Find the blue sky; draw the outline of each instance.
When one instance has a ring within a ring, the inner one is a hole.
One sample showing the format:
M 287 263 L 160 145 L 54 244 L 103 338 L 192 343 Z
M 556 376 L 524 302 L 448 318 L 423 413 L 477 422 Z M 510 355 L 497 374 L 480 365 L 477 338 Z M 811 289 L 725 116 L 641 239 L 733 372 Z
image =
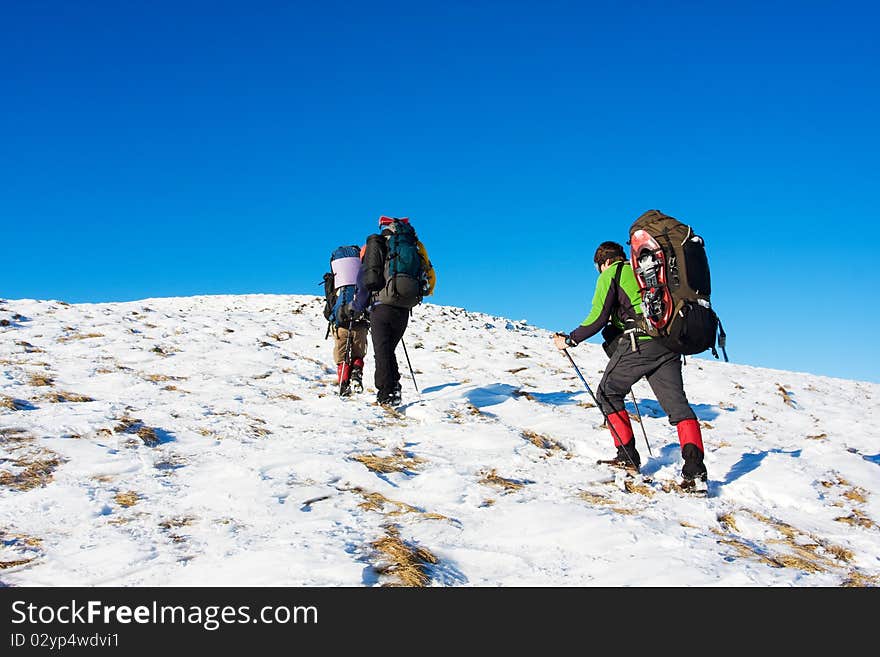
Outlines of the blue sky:
M 877 212 L 880 94 L 877 9 L 867 2 L 334 2 L 32 2 L 5 3 L 0 28 L 3 101 L 0 105 L 0 215 L 5 245 L 0 297 L 62 299 L 70 302 L 131 300 L 155 296 L 240 293 L 317 293 L 330 251 L 340 243 L 363 243 L 381 214 L 410 215 L 437 268 L 438 284 L 434 302 L 521 319 L 546 328 L 570 330 L 586 316 L 595 278 L 591 253 L 602 240 L 625 242 L 629 225 L 641 212 L 654 207 L 695 226 L 709 247 L 714 305 L 727 329 L 732 362 L 880 382 L 872 335 L 878 316 L 870 233 Z

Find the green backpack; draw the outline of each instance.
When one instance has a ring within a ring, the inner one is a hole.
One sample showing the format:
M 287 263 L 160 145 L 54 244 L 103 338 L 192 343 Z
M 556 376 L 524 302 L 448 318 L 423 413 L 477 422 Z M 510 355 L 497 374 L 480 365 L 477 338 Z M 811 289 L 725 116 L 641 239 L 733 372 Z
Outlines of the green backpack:
M 393 223 L 393 232 L 386 237 L 372 236 L 368 241 L 364 260 L 367 270 L 365 278 L 367 288 L 377 292 L 378 301 L 387 305 L 411 309 L 422 301 L 424 286 L 424 266 L 418 248 L 418 241 L 415 231 L 406 221 L 395 219 Z M 379 241 L 385 239 L 381 276 L 375 254 L 380 250 L 374 246 L 371 240 Z

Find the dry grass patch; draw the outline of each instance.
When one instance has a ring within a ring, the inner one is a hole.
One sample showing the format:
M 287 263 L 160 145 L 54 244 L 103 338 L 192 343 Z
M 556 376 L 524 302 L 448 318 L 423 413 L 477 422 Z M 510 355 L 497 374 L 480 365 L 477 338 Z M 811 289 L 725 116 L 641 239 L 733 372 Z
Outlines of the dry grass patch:
M 30 404 L 22 400 L 17 399 L 4 395 L 0 395 L 0 408 L 4 408 L 15 411 L 26 410 L 30 408 Z
M 455 408 L 448 411 L 448 415 L 455 423 L 464 423 L 469 420 L 469 417 L 478 417 L 482 416 L 482 412 L 477 407 L 467 402 L 462 408 Z
M 31 374 L 28 382 L 30 386 L 39 387 L 52 386 L 55 380 L 50 377 L 44 375 L 38 374 Z
M 136 433 L 146 446 L 153 446 L 158 445 L 160 441 L 154 428 L 147 426 L 142 426 L 137 429 Z
M 739 531 L 736 523 L 734 515 L 731 513 L 725 513 L 718 516 L 717 519 L 718 521 L 726 530 L 738 532 Z
M 96 400 L 88 396 L 64 391 L 55 391 L 42 397 L 43 400 L 52 403 L 67 403 L 65 402 L 78 403 L 91 402 Z
M 377 554 L 377 562 L 374 567 L 377 573 L 393 578 L 392 582 L 387 582 L 383 586 L 426 587 L 430 582 L 429 567 L 439 561 L 428 549 L 403 540 L 396 526 L 384 526 L 386 535 L 370 544 Z
M 36 439 L 23 428 L 2 428 L 0 431 L 0 444 L 9 449 L 19 449 L 34 441 Z
M 387 516 L 399 516 L 407 514 L 413 514 L 423 519 L 436 520 L 443 520 L 451 522 L 457 522 L 441 514 L 426 512 L 404 502 L 392 500 L 377 492 L 371 492 L 359 487 L 347 489 L 360 496 L 365 500 L 358 505 L 358 507 L 368 511 L 375 511 Z
M 851 551 L 843 547 L 832 544 L 825 540 L 803 531 L 787 523 L 773 519 L 755 511 L 743 510 L 755 519 L 776 531 L 782 537 L 768 539 L 764 547 L 731 535 L 730 532 L 737 531 L 736 524 L 731 513 L 718 518 L 727 534 L 721 543 L 734 546 L 742 556 L 756 557 L 763 563 L 780 568 L 791 568 L 810 573 L 830 572 L 853 560 L 854 556 Z M 772 550 L 772 546 L 782 546 L 783 550 Z
M 24 348 L 26 353 L 44 353 L 46 351 L 25 341 L 16 341 L 15 344 Z
M 292 401 L 299 401 L 303 398 L 295 394 L 289 393 L 280 393 L 282 394 L 275 395 L 273 399 L 284 399 Z
M 822 433 L 820 434 L 810 435 L 806 436 L 807 439 L 814 440 L 824 440 L 828 438 L 828 437 L 826 433 Z
M 150 351 L 151 353 L 155 353 L 163 357 L 172 355 L 172 354 L 180 352 L 180 349 L 168 346 L 155 345 Z
M 191 525 L 196 519 L 194 516 L 176 516 L 171 518 L 170 518 L 163 521 L 158 524 L 159 527 L 165 530 L 177 529 Z
M 796 404 L 789 391 L 784 388 L 781 384 L 777 384 L 777 389 L 782 397 L 785 404 L 793 408 L 796 408 Z
M 583 490 L 578 493 L 579 498 L 595 506 L 606 506 L 611 507 L 611 510 L 622 515 L 634 515 L 637 513 L 635 510 L 624 507 L 618 506 L 616 501 L 606 495 L 590 491 Z
M 29 564 L 42 555 L 42 539 L 35 537 L 22 534 L 12 533 L 7 533 L 0 531 L 0 542 L 5 550 L 20 558 L 11 559 L 0 561 L 0 570 L 8 569 Z
M 12 466 L 23 469 L 16 474 L 9 472 L 0 472 L 0 485 L 20 491 L 25 491 L 44 486 L 52 481 L 54 471 L 64 462 L 56 453 L 43 449 L 39 449 L 12 461 Z
M 61 336 L 57 338 L 57 342 L 64 343 L 76 340 L 81 340 L 95 338 L 104 337 L 104 334 L 98 333 L 87 333 L 83 334 L 74 332 L 66 335 Z
M 514 368 L 506 370 L 508 373 L 515 374 L 522 371 L 529 369 L 528 367 L 516 367 L 518 368 Z
M 717 530 L 713 529 L 713 532 L 722 536 L 718 541 L 719 544 L 726 545 L 733 548 L 737 553 L 739 557 L 755 559 L 761 563 L 777 568 L 782 567 L 782 565 L 765 554 L 757 547 L 749 544 L 739 538 L 726 535 Z
M 178 381 L 182 381 L 187 379 L 187 377 L 182 377 L 169 375 L 159 374 L 141 374 L 142 378 L 148 381 L 159 383 L 159 382 Z
M 868 492 L 864 489 L 857 487 L 853 487 L 843 493 L 843 497 L 857 503 L 867 503 L 867 498 Z
M 875 587 L 880 585 L 880 577 L 876 576 L 866 575 L 856 571 L 852 571 L 840 586 L 850 588 L 858 587 L 859 588 L 870 587 Z
M 399 448 L 395 448 L 390 456 L 380 456 L 373 454 L 362 454 L 351 457 L 352 459 L 361 463 L 372 472 L 385 473 L 398 472 L 407 473 L 418 469 L 419 465 L 426 461 Z
M 518 490 L 524 487 L 527 482 L 506 478 L 499 475 L 494 468 L 488 471 L 483 470 L 478 473 L 481 477 L 479 483 L 490 486 L 499 487 L 506 493 Z
M 118 419 L 119 424 L 113 428 L 113 432 L 117 434 L 128 434 L 137 435 L 146 446 L 153 447 L 159 444 L 160 440 L 155 429 L 146 425 L 138 419 L 125 416 Z
M 558 451 L 567 452 L 566 448 L 560 443 L 552 438 L 542 434 L 529 430 L 524 430 L 520 433 L 522 437 L 537 447 L 552 453 Z
M 273 433 L 272 431 L 262 426 L 258 425 L 252 425 L 249 429 L 250 434 L 256 438 L 260 438 L 264 437 Z
M 848 516 L 837 517 L 833 520 L 852 526 L 856 526 L 868 529 L 873 528 L 877 526 L 872 519 L 860 511 L 856 509 Z
M 646 484 L 637 482 L 635 479 L 628 478 L 624 480 L 624 487 L 626 492 L 639 494 L 645 497 L 651 498 L 655 495 L 655 491 Z
M 17 546 L 28 548 L 38 548 L 42 546 L 43 539 L 22 534 L 10 534 L 0 533 L 0 542 Z
M 853 552 L 840 546 L 831 545 L 825 548 L 837 561 L 850 562 L 856 557 Z
M 17 560 L 5 561 L 0 561 L 0 570 L 11 568 L 18 566 L 25 565 L 32 562 L 36 557 L 32 557 L 30 558 Z
M 138 502 L 140 498 L 139 494 L 134 491 L 130 491 L 126 492 L 117 493 L 114 497 L 114 501 L 121 506 L 126 508 L 134 506 Z
M 856 504 L 865 504 L 868 500 L 869 492 L 862 488 L 855 486 L 838 474 L 835 474 L 833 479 L 823 480 L 818 483 L 824 487 L 830 489 L 839 487 L 844 489 L 841 495 L 844 499 Z M 835 521 L 868 529 L 876 527 L 876 523 L 862 511 L 856 508 L 847 516 L 835 517 Z M 845 504 L 839 501 L 832 504 L 835 506 L 843 507 Z
M 605 495 L 589 491 L 580 491 L 577 496 L 583 500 L 595 505 L 612 506 L 616 503 L 611 498 Z

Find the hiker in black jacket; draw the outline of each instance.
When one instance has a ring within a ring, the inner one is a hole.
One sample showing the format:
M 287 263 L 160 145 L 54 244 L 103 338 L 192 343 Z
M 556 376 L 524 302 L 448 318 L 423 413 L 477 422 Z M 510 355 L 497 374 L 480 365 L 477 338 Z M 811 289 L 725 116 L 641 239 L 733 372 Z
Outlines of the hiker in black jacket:
M 597 390 L 597 398 L 607 419 L 617 453 L 609 462 L 628 468 L 639 470 L 640 461 L 629 416 L 625 408 L 625 397 L 640 378 L 646 377 L 659 403 L 677 430 L 684 464 L 682 471 L 682 486 L 686 488 L 702 487 L 707 477 L 700 426 L 684 392 L 681 355 L 671 351 L 659 341 L 637 331 L 638 319 L 642 314 L 641 297 L 637 281 L 621 244 L 604 241 L 596 250 L 594 260 L 599 275 L 590 313 L 583 323 L 568 334 L 555 334 L 554 345 L 561 350 L 572 347 L 602 331 L 606 342 L 602 345 L 611 356 Z
M 377 389 L 377 404 L 397 407 L 402 401 L 399 369 L 395 351 L 405 332 L 412 307 L 421 302 L 422 298 L 433 293 L 436 277 L 424 246 L 418 239 L 407 218 L 396 218 L 381 216 L 379 222 L 380 233 L 368 236 L 357 284 L 357 291 L 352 307 L 355 312 L 370 312 L 372 341 L 375 364 L 375 385 Z

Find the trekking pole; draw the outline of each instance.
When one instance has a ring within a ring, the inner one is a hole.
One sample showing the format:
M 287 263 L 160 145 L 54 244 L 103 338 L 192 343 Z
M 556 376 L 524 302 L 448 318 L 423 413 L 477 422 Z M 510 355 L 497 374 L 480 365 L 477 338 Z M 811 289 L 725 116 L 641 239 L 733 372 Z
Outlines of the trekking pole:
M 346 351 L 342 369 L 340 373 L 339 390 L 338 394 L 341 397 L 343 393 L 343 387 L 345 383 L 345 379 L 343 378 L 346 372 L 346 367 L 348 368 L 349 376 L 350 377 L 352 351 L 353 347 L 352 331 L 353 325 L 353 319 L 350 319 L 348 327 L 348 332 L 346 342 Z
M 612 433 L 614 437 L 620 445 L 624 444 L 614 426 L 602 408 L 592 390 L 576 364 L 567 349 L 562 349 L 563 353 L 568 357 L 578 376 L 582 381 L 597 407 L 602 414 L 605 421 Z M 629 454 L 626 449 L 622 450 L 636 471 L 639 473 L 640 469 L 635 463 Z
M 405 344 L 405 342 L 401 337 L 401 343 L 403 346 L 404 351 L 414 385 L 414 386 L 419 397 L 421 400 L 421 394 L 417 385 L 413 370 L 408 354 Z
M 636 399 L 633 391 L 631 388 L 631 395 L 634 407 L 635 407 L 639 423 L 642 429 L 643 434 L 647 447 L 650 456 L 653 456 L 648 440 L 645 429 Z

